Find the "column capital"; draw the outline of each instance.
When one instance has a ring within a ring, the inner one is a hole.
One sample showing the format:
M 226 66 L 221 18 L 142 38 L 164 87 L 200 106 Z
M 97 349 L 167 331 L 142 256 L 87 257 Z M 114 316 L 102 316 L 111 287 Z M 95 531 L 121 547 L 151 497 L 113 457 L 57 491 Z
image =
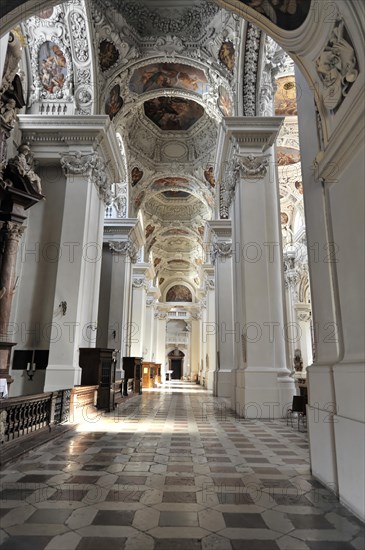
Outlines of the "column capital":
M 148 288 L 148 283 L 147 279 L 143 276 L 137 275 L 138 276 L 133 276 L 132 285 L 133 288 L 138 289 L 143 287 L 147 292 Z
M 168 313 L 166 311 L 162 311 L 158 310 L 154 313 L 154 318 L 161 321 L 166 321 L 168 317 Z
M 228 145 L 230 141 L 237 145 L 239 154 L 258 153 L 264 153 L 267 149 L 273 145 L 276 139 L 284 120 L 284 117 L 265 117 L 260 116 L 256 117 L 228 117 L 224 118 L 220 133 L 221 147 L 222 153 L 226 153 L 228 149 Z
M 255 180 L 262 179 L 266 176 L 269 164 L 270 155 L 255 155 L 251 153 L 247 155 L 236 155 L 235 159 L 236 165 L 240 175 L 244 179 Z
M 84 176 L 88 176 L 89 180 L 95 185 L 100 199 L 107 205 L 111 204 L 113 196 L 112 197 L 111 183 L 107 175 L 105 163 L 102 159 L 99 154 L 95 152 L 91 153 L 82 153 L 79 151 L 61 154 L 61 166 L 66 176 L 73 176 L 77 175 Z
M 16 222 L 7 221 L 3 223 L 2 229 L 6 231 L 7 237 L 8 239 L 16 241 L 19 241 L 23 235 L 26 228 L 27 227 Z
M 138 251 L 134 244 L 129 240 L 119 241 L 109 241 L 109 248 L 112 252 L 112 254 L 117 254 L 127 256 L 129 257 L 132 263 L 136 263 L 137 259 Z
M 211 256 L 213 264 L 214 266 L 216 262 L 218 257 L 226 259 L 232 257 L 233 252 L 232 243 L 233 242 L 222 242 L 214 241 L 213 243 Z

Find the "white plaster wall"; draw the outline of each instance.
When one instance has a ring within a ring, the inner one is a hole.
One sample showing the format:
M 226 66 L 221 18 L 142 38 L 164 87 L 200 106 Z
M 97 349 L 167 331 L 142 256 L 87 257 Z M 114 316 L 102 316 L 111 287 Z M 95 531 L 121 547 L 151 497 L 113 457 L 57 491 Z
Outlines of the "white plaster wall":
M 40 169 L 39 174 L 42 180 L 42 190 L 46 199 L 35 205 L 28 210 L 28 218 L 25 223 L 27 228 L 20 245 L 17 264 L 17 274 L 20 278 L 18 288 L 13 305 L 13 340 L 19 343 L 14 349 L 49 349 L 50 339 L 55 334 L 51 332 L 52 323 L 58 323 L 59 311 L 53 311 L 55 287 L 59 255 L 65 252 L 60 245 L 60 241 L 65 191 L 65 178 L 59 166 L 45 166 Z M 32 381 L 21 371 L 10 370 L 10 374 L 15 379 L 9 390 L 10 396 L 27 395 L 43 391 L 45 371 L 37 371 Z

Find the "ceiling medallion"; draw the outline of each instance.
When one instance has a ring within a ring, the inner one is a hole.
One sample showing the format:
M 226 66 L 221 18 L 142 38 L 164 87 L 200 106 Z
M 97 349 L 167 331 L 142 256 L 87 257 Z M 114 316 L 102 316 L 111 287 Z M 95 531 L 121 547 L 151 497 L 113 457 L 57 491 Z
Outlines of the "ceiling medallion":
M 163 155 L 172 160 L 177 160 L 184 157 L 188 152 L 188 148 L 184 143 L 176 141 L 175 141 L 167 143 L 163 148 L 162 151 Z

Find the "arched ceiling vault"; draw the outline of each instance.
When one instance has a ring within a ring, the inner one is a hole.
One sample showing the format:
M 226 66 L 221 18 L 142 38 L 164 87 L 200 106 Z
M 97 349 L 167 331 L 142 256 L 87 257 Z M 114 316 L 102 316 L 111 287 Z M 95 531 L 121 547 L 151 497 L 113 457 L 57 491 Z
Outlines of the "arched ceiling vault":
M 263 57 L 270 58 L 270 66 L 280 64 L 282 52 L 275 43 L 266 48 L 265 35 L 230 11 L 223 10 L 217 3 L 200 0 L 148 0 L 139 1 L 93 0 L 86 5 L 85 0 L 74 0 L 71 9 L 69 4 L 61 4 L 40 12 L 22 25 L 23 31 L 28 39 L 28 113 L 107 114 L 117 134 L 125 166 L 124 181 L 116 183 L 116 193 L 128 189 L 128 217 L 142 217 L 145 234 L 146 251 L 159 281 L 189 281 L 196 289 L 203 279 L 201 266 L 205 262 L 203 239 L 206 222 L 218 214 L 219 204 L 213 170 L 219 126 L 224 116 L 265 114 L 260 85 L 265 68 Z M 268 73 L 269 87 L 273 76 Z
M 85 4 L 84 0 L 74 0 L 71 11 L 69 3 L 52 8 L 53 2 L 45 2 L 48 8 L 22 27 L 30 42 L 28 59 L 30 80 L 29 85 L 28 107 L 30 113 L 75 114 L 107 114 L 115 128 L 125 162 L 125 181 L 117 183 L 121 189 L 128 188 L 129 216 L 142 215 L 148 253 L 160 279 L 185 276 L 198 281 L 204 254 L 202 244 L 205 222 L 218 213 L 218 203 L 213 168 L 218 128 L 223 116 L 272 114 L 272 85 L 274 73 L 282 62 L 283 52 L 273 40 L 266 37 L 262 30 L 266 31 L 283 44 L 289 44 L 291 37 L 299 36 L 298 28 L 309 24 L 306 19 L 310 5 L 310 0 L 299 0 L 291 2 L 250 0 L 208 2 L 204 0 L 145 0 L 141 1 L 93 0 Z M 55 62 L 58 67 L 57 79 L 52 79 Z M 252 22 L 245 23 L 243 17 Z
M 98 50 L 99 77 L 98 81 L 99 95 L 105 113 L 109 115 L 123 141 L 128 161 L 128 170 L 130 215 L 135 216 L 139 210 L 143 216 L 147 251 L 159 281 L 187 280 L 197 288 L 204 255 L 202 243 L 205 222 L 213 217 L 217 204 L 213 167 L 218 128 L 223 116 L 234 116 L 234 97 L 238 90 L 237 73 L 241 21 L 234 15 L 221 9 L 214 3 L 194 0 L 129 2 L 120 3 L 113 0 L 95 0 L 93 4 L 94 28 Z

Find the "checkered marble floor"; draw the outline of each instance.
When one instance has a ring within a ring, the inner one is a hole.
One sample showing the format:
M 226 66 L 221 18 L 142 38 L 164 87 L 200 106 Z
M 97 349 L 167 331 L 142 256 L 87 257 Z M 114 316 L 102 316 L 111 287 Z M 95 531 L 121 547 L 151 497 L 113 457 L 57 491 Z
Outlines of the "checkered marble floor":
M 223 403 L 195 385 L 179 383 L 161 390 L 137 396 L 106 416 L 91 414 L 78 428 L 39 448 L 1 472 L 0 496 L 1 528 L 0 550 L 280 550 L 364 550 L 364 526 L 341 505 L 334 496 L 310 475 L 307 436 L 281 421 L 249 421 L 235 418 Z

